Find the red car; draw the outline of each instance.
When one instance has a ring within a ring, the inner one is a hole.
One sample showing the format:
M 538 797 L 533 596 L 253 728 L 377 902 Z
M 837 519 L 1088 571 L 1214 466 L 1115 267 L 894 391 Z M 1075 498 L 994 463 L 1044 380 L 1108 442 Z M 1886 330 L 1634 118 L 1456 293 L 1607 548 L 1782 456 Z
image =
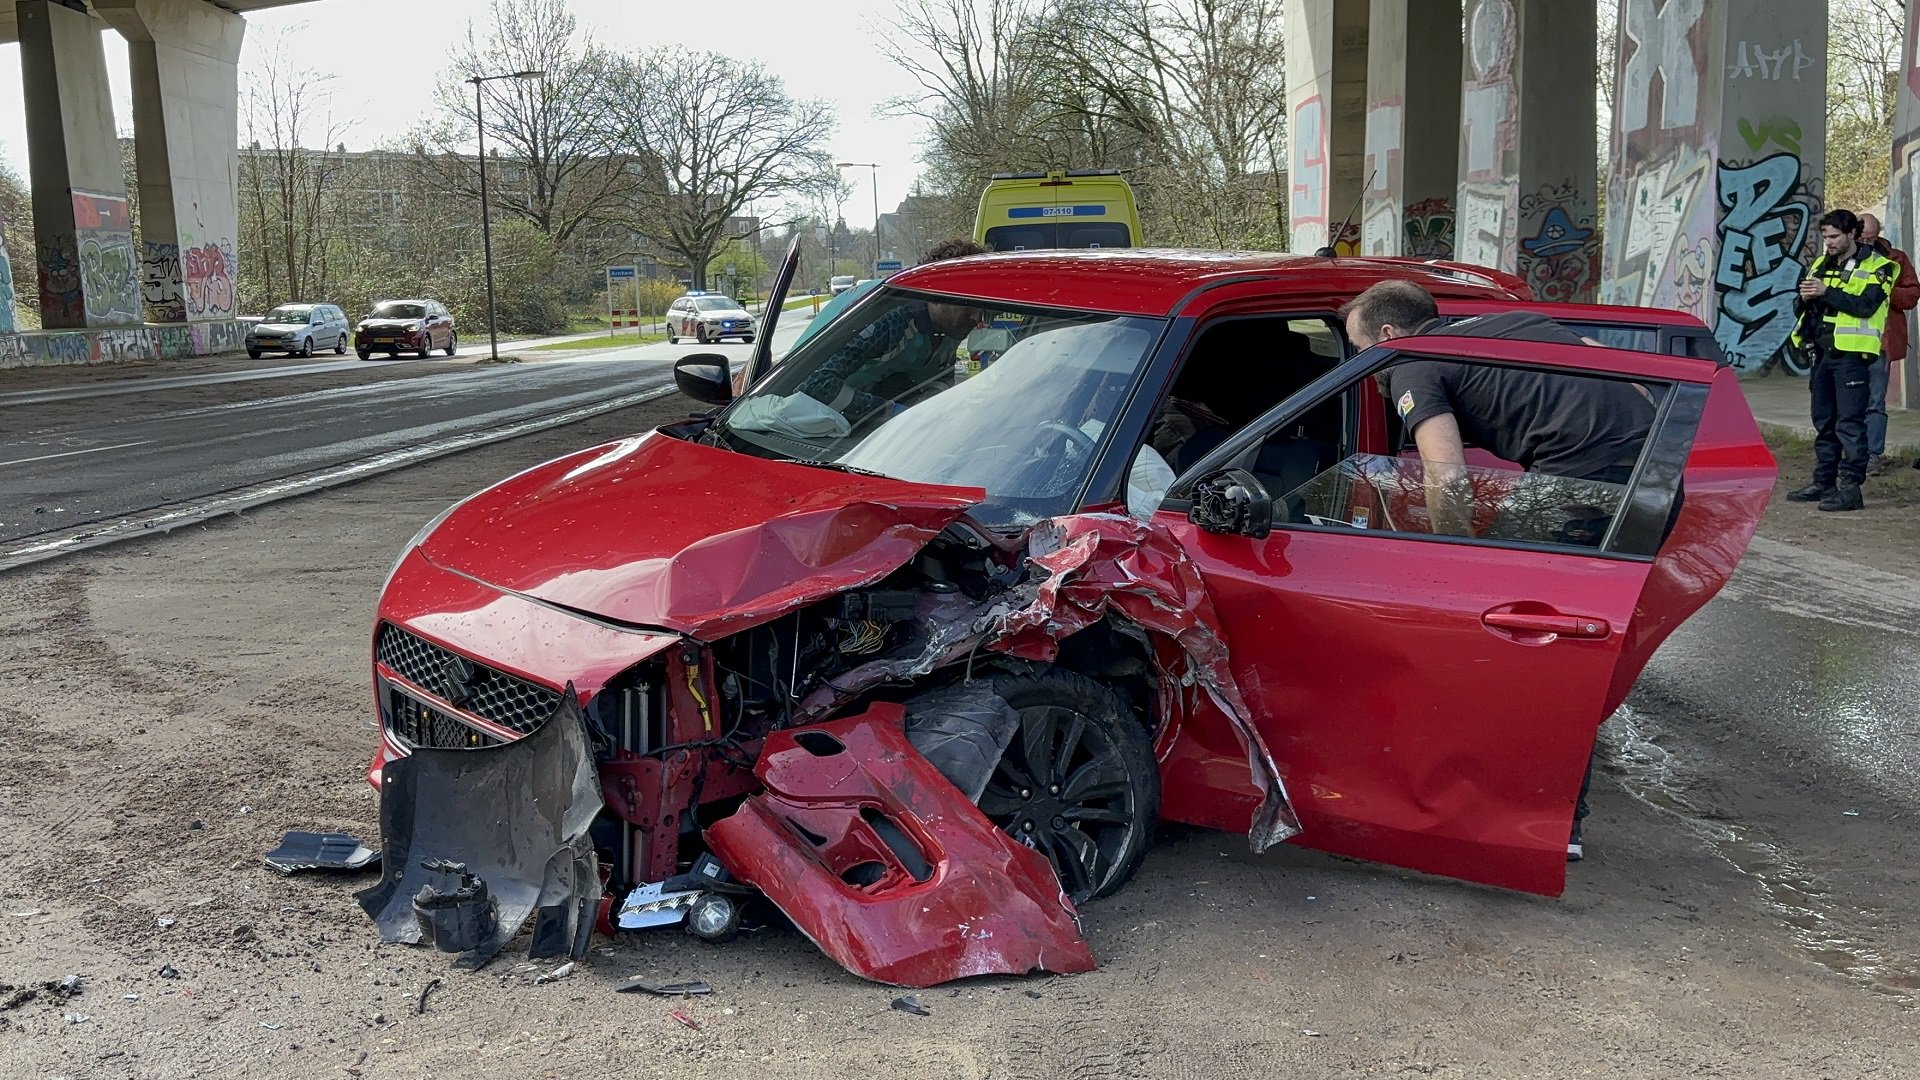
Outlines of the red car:
M 1454 877 L 1553 896 L 1563 889 L 1570 818 L 1597 727 L 1624 699 L 1653 650 L 1727 581 L 1755 529 L 1776 469 L 1729 367 L 1655 352 L 1428 334 L 1353 354 L 1335 310 L 1382 277 L 1418 280 L 1453 313 L 1532 307 L 1521 280 L 1477 268 L 1406 261 L 1132 250 L 983 255 L 910 270 L 772 366 L 769 327 L 736 399 L 724 356 L 695 353 L 677 364 L 678 385 L 716 411 L 535 467 L 450 507 L 406 547 L 384 589 L 374 630 L 374 702 L 384 734 L 368 775 L 381 789 L 386 876 L 361 899 L 388 941 L 430 941 L 480 964 L 533 918 L 535 955 L 582 954 L 590 930 L 684 922 L 697 934 L 726 937 L 745 906 L 768 900 L 850 971 L 917 986 L 978 973 L 1091 968 L 1076 905 L 1118 889 L 1140 866 L 1158 820 L 1186 822 Z M 1629 483 L 1603 484 L 1476 458 L 1471 538 L 1430 534 L 1418 465 L 1375 380 L 1387 366 L 1422 357 L 1536 369 L 1569 380 L 1632 380 L 1658 404 Z M 1166 442 L 1172 400 L 1203 400 L 1219 427 L 1205 444 Z M 1583 324 L 1628 330 L 1667 322 L 1641 309 L 1583 309 Z
M 374 352 L 384 352 L 391 356 L 410 351 L 424 360 L 436 349 L 442 349 L 449 358 L 457 352 L 457 335 L 453 316 L 444 305 L 434 300 L 389 300 L 377 304 L 368 316 L 360 321 L 355 330 L 355 347 L 360 360 L 367 360 Z

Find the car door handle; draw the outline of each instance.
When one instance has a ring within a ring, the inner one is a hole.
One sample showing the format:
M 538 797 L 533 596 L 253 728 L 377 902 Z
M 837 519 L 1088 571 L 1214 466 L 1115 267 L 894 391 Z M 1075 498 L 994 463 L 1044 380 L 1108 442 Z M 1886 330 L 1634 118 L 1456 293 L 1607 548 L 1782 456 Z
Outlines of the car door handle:
M 1518 611 L 1498 608 L 1485 612 L 1482 617 L 1482 623 L 1494 630 L 1516 635 L 1552 635 L 1560 637 L 1587 639 L 1604 639 L 1610 636 L 1612 628 L 1607 620 L 1591 616 L 1566 615 L 1555 612 Z

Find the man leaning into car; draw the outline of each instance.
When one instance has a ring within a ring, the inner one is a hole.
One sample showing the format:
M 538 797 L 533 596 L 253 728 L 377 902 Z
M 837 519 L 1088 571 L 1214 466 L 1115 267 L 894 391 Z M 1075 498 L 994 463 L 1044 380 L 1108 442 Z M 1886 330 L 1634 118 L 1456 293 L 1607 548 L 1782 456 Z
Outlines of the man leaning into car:
M 1424 469 L 1433 532 L 1471 536 L 1471 501 L 1458 493 L 1466 486 L 1465 439 L 1529 470 L 1615 484 L 1626 484 L 1655 418 L 1654 402 L 1643 387 L 1631 383 L 1561 376 L 1509 367 L 1418 360 L 1394 366 L 1387 371 L 1387 396 L 1415 441 Z M 1445 324 L 1430 293 L 1412 282 L 1392 280 L 1375 283 L 1341 309 L 1351 344 L 1363 349 L 1394 338 L 1423 333 L 1594 344 L 1544 316 L 1517 311 Z M 1583 859 L 1582 827 L 1593 768 L 1591 755 L 1577 800 L 1568 846 L 1568 861 Z M 1608 515 L 1595 508 L 1579 532 L 1595 544 L 1604 533 Z

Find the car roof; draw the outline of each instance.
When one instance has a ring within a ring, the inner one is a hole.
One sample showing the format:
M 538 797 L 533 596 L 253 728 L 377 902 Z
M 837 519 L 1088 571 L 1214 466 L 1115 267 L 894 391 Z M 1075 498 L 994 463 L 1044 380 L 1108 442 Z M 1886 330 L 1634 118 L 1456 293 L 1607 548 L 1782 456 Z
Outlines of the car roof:
M 1354 295 L 1379 279 L 1400 278 L 1416 281 L 1440 299 L 1512 300 L 1531 297 L 1522 279 L 1482 267 L 1407 259 L 1347 257 L 1335 258 L 1277 253 L 1118 248 L 988 253 L 905 269 L 886 280 L 888 285 L 1006 302 L 1087 309 L 1117 314 L 1164 317 L 1176 313 L 1183 300 L 1201 288 L 1247 278 L 1270 278 L 1275 295 L 1296 293 L 1304 299 Z
M 1557 303 L 1551 304 L 1551 313 L 1556 320 L 1563 321 L 1658 327 L 1681 327 L 1704 330 L 1706 325 L 1691 312 L 1658 308 L 1621 305 Z M 1442 305 L 1444 314 L 1465 316 L 1491 314 L 1510 310 L 1512 305 L 1490 300 L 1463 299 L 1446 301 Z

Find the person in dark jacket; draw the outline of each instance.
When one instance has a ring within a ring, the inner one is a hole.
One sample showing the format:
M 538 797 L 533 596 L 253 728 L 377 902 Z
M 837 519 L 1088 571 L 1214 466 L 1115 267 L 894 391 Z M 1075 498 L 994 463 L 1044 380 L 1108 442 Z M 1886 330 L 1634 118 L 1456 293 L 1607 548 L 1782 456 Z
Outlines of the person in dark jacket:
M 1883 474 L 1889 464 L 1885 454 L 1887 426 L 1886 400 L 1892 369 L 1906 361 L 1909 345 L 1908 312 L 1920 304 L 1920 279 L 1908 254 L 1893 246 L 1883 233 L 1881 223 L 1874 214 L 1861 214 L 1861 242 L 1873 247 L 1899 268 L 1892 290 L 1891 308 L 1883 337 L 1882 359 L 1870 367 L 1867 430 L 1869 460 L 1867 472 L 1871 475 Z

